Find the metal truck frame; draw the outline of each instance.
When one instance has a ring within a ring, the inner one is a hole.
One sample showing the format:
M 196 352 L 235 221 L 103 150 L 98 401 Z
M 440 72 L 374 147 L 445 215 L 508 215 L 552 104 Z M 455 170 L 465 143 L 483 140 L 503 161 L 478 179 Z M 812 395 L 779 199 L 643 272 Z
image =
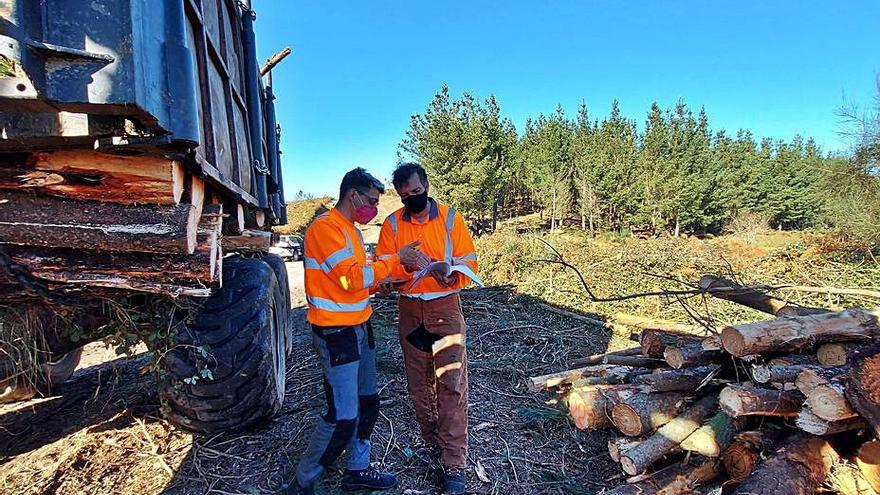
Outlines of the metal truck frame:
M 105 337 L 121 307 L 146 312 L 162 309 L 155 319 L 135 325 L 130 332 L 147 340 L 154 352 L 164 410 L 175 423 L 192 430 L 210 432 L 246 427 L 277 412 L 284 397 L 286 355 L 290 344 L 290 301 L 285 263 L 267 252 L 272 240 L 271 226 L 287 223 L 270 66 L 259 69 L 255 47 L 254 12 L 248 1 L 225 0 L 0 0 L 0 343 L 0 400 L 22 399 L 44 392 L 73 373 L 83 343 Z M 15 349 L 9 330 L 24 327 L 26 349 Z M 20 357 L 28 354 L 37 379 L 25 381 Z

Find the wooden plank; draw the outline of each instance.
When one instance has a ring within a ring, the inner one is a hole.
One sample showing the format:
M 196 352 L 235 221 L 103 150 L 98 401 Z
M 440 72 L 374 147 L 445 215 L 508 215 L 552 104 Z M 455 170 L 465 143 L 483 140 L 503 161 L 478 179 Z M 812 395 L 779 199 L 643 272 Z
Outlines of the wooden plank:
M 15 262 L 28 268 L 34 276 L 51 282 L 80 286 L 111 287 L 176 296 L 184 295 L 205 296 L 210 292 L 208 288 L 220 287 L 222 255 L 219 244 L 222 209 L 219 205 L 207 205 L 199 225 L 198 244 L 192 255 L 172 255 L 166 254 L 94 252 L 79 250 L 38 248 L 27 246 L 3 245 L 3 249 Z
M 142 204 L 175 205 L 181 201 L 184 185 L 184 169 L 180 162 L 152 156 L 118 156 L 86 150 L 64 150 L 60 151 L 37 153 L 17 162 L 7 161 L 0 163 L 0 190 L 29 190 L 45 194 L 80 200 L 87 200 L 125 204 Z
M 257 230 L 245 229 L 241 235 L 237 236 L 224 236 L 222 239 L 222 244 L 226 252 L 252 252 L 267 251 L 272 243 L 272 235 L 270 232 Z
M 48 196 L 40 196 L 18 191 L 0 191 L 0 243 L 18 244 L 34 246 L 122 252 L 139 252 L 191 254 L 195 248 L 198 220 L 194 206 L 186 204 L 175 206 L 142 206 L 92 202 L 84 202 Z

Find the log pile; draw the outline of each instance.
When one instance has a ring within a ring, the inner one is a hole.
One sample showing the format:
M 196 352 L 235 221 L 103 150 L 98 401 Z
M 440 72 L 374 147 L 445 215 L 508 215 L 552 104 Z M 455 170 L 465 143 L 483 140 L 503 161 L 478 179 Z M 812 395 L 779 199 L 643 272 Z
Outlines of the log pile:
M 223 196 L 222 188 L 214 188 L 175 160 L 160 156 L 120 156 L 87 150 L 59 150 L 28 154 L 0 154 L 0 249 L 16 265 L 22 266 L 54 288 L 98 287 L 151 292 L 173 296 L 204 296 L 220 284 L 223 251 L 266 249 L 271 241 L 271 233 L 245 230 L 243 205 Z M 0 298 L 14 296 L 17 290 L 14 286 L 0 284 Z M 224 230 L 231 235 L 227 244 L 222 235 Z
M 880 409 L 880 310 L 853 308 L 838 312 L 792 306 L 752 290 L 747 291 L 718 277 L 704 277 L 700 284 L 707 293 L 766 312 L 776 318 L 726 327 L 717 335 L 700 335 L 640 326 L 639 347 L 588 358 L 589 366 L 529 379 L 532 391 L 554 389 L 560 394 L 577 429 L 614 429 L 622 435 L 608 442 L 608 452 L 631 482 L 609 493 L 691 493 L 701 486 L 721 486 L 724 492 L 742 494 L 768 493 L 803 494 L 834 490 L 844 493 L 880 494 L 880 439 Z M 654 363 L 661 358 L 665 366 Z

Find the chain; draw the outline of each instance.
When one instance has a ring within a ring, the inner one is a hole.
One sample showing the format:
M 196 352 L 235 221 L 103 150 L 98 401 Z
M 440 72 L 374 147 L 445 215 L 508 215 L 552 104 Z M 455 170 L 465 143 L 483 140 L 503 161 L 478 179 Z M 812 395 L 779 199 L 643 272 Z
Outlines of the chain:
M 37 297 L 49 303 L 67 306 L 80 306 L 84 305 L 82 300 L 79 298 L 51 290 L 45 282 L 32 275 L 29 269 L 25 266 L 15 263 L 7 253 L 0 247 L 0 273 L 6 273 L 11 277 L 13 281 L 18 283 L 26 295 Z

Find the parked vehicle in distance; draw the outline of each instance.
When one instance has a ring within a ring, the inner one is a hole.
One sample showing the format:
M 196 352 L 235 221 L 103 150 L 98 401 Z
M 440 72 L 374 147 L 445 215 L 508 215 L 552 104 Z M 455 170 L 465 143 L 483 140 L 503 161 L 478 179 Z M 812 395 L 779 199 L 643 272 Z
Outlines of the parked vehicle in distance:
M 303 254 L 302 237 L 295 235 L 281 235 L 278 242 L 275 243 L 269 250 L 270 253 L 278 255 L 286 261 L 301 261 L 303 258 Z

